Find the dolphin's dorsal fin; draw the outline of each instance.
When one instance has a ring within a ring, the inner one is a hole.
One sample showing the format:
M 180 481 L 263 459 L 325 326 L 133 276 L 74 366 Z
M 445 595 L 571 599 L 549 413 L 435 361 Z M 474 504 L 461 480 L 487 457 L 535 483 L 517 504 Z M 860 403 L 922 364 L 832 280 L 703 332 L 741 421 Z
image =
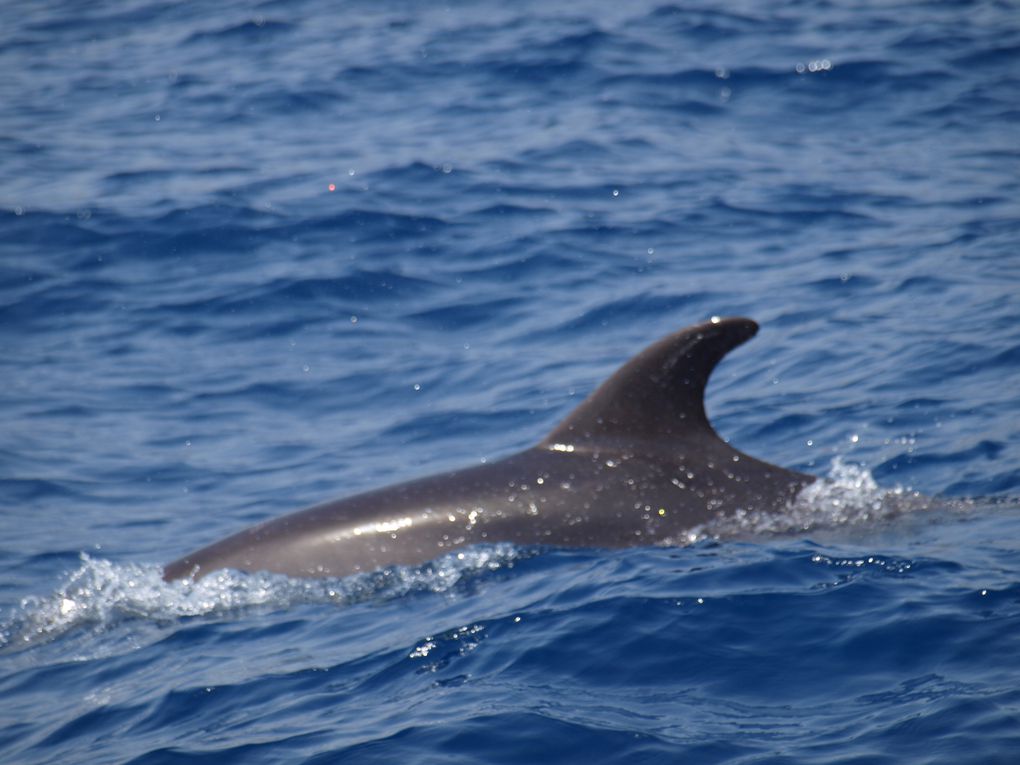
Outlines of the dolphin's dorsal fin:
M 743 318 L 716 319 L 678 331 L 654 343 L 624 365 L 586 399 L 541 442 L 541 447 L 561 449 L 566 445 L 581 447 L 623 447 L 640 442 L 651 442 L 698 433 L 715 435 L 705 413 L 703 398 L 708 379 L 716 364 L 731 350 L 755 335 L 759 326 L 754 321 Z

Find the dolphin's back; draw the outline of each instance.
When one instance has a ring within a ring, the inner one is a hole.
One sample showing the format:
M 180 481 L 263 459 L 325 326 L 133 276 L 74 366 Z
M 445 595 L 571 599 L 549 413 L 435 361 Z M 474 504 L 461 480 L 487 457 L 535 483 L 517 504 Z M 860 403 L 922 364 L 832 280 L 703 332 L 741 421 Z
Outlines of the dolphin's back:
M 785 506 L 812 477 L 788 471 L 740 453 L 719 438 L 706 417 L 703 396 L 712 369 L 727 352 L 754 335 L 758 326 L 747 318 L 707 321 L 665 337 L 625 364 L 566 418 L 538 446 L 493 463 L 403 483 L 321 505 L 257 525 L 171 563 L 165 569 L 165 578 L 200 577 L 215 569 L 266 570 L 296 576 L 340 576 L 396 564 L 417 565 L 461 546 L 483 542 L 603 547 L 619 547 L 677 540 L 688 530 L 723 513 L 745 510 L 775 510 Z

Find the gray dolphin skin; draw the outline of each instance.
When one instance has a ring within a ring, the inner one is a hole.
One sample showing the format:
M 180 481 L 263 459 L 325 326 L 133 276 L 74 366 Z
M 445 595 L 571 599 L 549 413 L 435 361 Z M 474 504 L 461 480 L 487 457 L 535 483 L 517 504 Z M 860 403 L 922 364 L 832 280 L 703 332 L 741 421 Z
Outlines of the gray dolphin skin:
M 680 541 L 695 526 L 738 510 L 781 511 L 813 477 L 764 463 L 732 448 L 716 434 L 706 416 L 703 399 L 709 374 L 726 353 L 757 334 L 757 324 L 747 318 L 716 319 L 675 332 L 652 345 L 624 365 L 584 401 L 537 446 L 498 461 L 383 488 L 320 505 L 251 527 L 165 566 L 164 579 L 199 578 L 215 570 L 267 571 L 301 577 L 336 577 L 395 565 L 419 565 L 457 548 L 479 543 L 615 548 Z

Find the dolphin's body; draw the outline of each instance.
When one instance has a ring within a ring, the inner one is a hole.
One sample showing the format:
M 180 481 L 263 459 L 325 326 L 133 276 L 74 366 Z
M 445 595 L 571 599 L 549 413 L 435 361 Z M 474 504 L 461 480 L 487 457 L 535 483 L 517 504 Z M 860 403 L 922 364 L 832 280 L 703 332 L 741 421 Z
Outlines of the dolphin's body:
M 295 576 L 342 576 L 395 564 L 418 565 L 456 548 L 482 542 L 594 547 L 626 547 L 679 540 L 695 526 L 738 510 L 779 511 L 814 477 L 763 463 L 730 447 L 711 429 L 702 400 L 711 370 L 728 351 L 755 335 L 758 326 L 750 319 L 714 319 L 667 336 L 628 362 L 582 403 L 539 445 L 499 461 L 412 481 L 323 504 L 249 528 L 165 566 L 164 578 L 201 577 L 216 569 L 263 570 Z

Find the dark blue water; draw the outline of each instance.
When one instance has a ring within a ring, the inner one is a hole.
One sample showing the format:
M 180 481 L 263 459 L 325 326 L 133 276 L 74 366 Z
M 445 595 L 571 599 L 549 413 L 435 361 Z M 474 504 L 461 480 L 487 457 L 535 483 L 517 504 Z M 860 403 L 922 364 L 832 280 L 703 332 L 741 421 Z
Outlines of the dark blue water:
M 474 763 L 478 762 L 1013 763 L 1020 748 L 1020 17 L 1013 3 L 739 2 L 722 7 L 658 2 L 517 3 L 289 2 L 194 4 L 143 1 L 6 3 L 0 10 L 0 703 L 0 761 L 24 763 Z M 744 516 L 687 547 L 604 551 L 484 547 L 416 567 L 323 582 L 224 573 L 195 584 L 161 582 L 160 565 L 239 528 L 327 498 L 509 454 L 538 440 L 621 362 L 660 336 L 713 315 L 749 315 L 764 329 L 717 369 L 707 401 L 715 426 L 741 450 L 831 479 L 788 514 Z

